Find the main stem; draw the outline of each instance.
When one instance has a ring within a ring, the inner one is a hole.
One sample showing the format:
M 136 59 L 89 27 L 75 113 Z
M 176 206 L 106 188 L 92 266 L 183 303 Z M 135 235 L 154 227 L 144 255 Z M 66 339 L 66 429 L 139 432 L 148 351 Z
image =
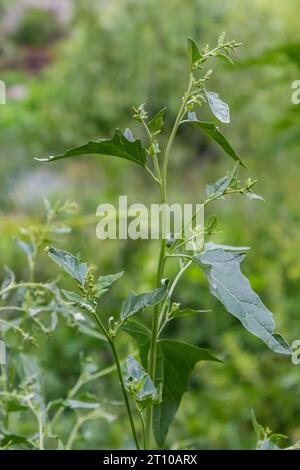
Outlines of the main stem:
M 182 118 L 185 112 L 185 107 L 193 86 L 194 80 L 192 73 L 191 72 L 187 90 L 184 96 L 168 141 L 163 160 L 161 178 L 161 204 L 167 204 L 167 177 L 168 163 L 175 137 Z M 152 321 L 152 332 L 150 344 L 148 366 L 149 375 L 155 383 L 156 367 L 157 343 L 159 324 L 160 305 L 159 304 L 155 306 Z M 164 273 L 166 245 L 166 239 L 162 237 L 156 279 L 156 285 L 159 286 Z M 153 415 L 153 406 L 149 406 L 146 410 L 145 442 L 147 450 L 149 448 Z

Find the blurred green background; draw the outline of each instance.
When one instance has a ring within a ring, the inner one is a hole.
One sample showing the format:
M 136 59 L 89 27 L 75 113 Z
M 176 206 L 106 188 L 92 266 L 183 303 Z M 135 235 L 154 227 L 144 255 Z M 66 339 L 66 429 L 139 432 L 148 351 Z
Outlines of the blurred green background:
M 295 0 L 210 1 L 198 0 L 142 0 L 10 1 L 0 0 L 0 78 L 7 84 L 7 104 L 0 107 L 1 138 L 0 153 L 0 252 L 1 266 L 6 264 L 15 270 L 19 279 L 27 277 L 26 257 L 17 249 L 13 237 L 18 235 L 21 226 L 43 222 L 43 199 L 72 199 L 79 204 L 77 215 L 72 217 L 74 227 L 71 234 L 55 241 L 56 246 L 81 254 L 84 259 L 95 264 L 103 274 L 125 270 L 126 276 L 103 301 L 103 315 L 115 314 L 130 289 L 144 291 L 153 287 L 159 246 L 155 241 L 101 241 L 96 238 L 96 218 L 92 217 L 101 201 L 115 203 L 119 194 L 127 194 L 131 202 L 157 201 L 159 196 L 146 173 L 125 161 L 106 158 L 83 158 L 44 166 L 32 157 L 53 154 L 91 139 L 109 136 L 115 127 L 130 127 L 136 134 L 140 131 L 132 119 L 132 106 L 145 102 L 150 115 L 167 105 L 166 131 L 170 128 L 187 82 L 186 37 L 190 35 L 202 46 L 215 43 L 224 29 L 228 38 L 243 42 L 233 66 L 218 61 L 213 64 L 214 71 L 209 87 L 230 105 L 232 121 L 223 131 L 249 168 L 241 177 L 259 178 L 257 190 L 267 202 L 251 201 L 233 197 L 214 205 L 210 212 L 218 217 L 218 232 L 213 241 L 252 247 L 243 268 L 254 288 L 274 314 L 278 330 L 291 342 L 300 338 L 299 306 L 300 302 L 300 216 L 299 115 L 300 107 L 291 103 L 291 83 L 300 77 L 299 1 Z M 212 348 L 224 358 L 224 365 L 203 365 L 193 376 L 190 393 L 185 396 L 168 438 L 169 444 L 179 448 L 190 446 L 201 449 L 242 449 L 255 447 L 255 438 L 250 421 L 250 409 L 254 409 L 259 421 L 276 431 L 288 435 L 292 442 L 300 438 L 300 369 L 287 358 L 275 355 L 259 340 L 251 336 L 209 294 L 205 280 L 196 268 L 188 271 L 179 286 L 176 301 L 198 308 L 211 308 L 213 312 L 202 317 L 177 320 L 169 331 L 170 335 Z M 232 165 L 231 161 L 212 144 L 196 132 L 181 130 L 172 157 L 169 188 L 171 201 L 200 202 L 203 198 L 205 185 L 221 178 Z M 79 354 L 81 350 L 106 366 L 111 359 L 104 346 L 88 336 L 76 335 L 61 321 L 53 335 L 42 342 L 38 353 L 45 372 L 47 399 L 63 396 L 76 379 L 79 368 Z M 76 448 L 114 448 L 126 445 L 125 416 L 117 409 L 119 419 L 110 425 L 99 422 L 86 425 Z M 44 280 L 57 276 L 57 270 L 44 254 L 40 256 L 37 270 L 39 279 Z M 98 396 L 119 395 L 108 378 L 93 386 Z M 128 337 L 124 335 L 119 349 L 128 352 Z M 60 432 L 65 433 L 72 418 L 67 416 Z M 204 106 L 201 112 L 204 119 L 212 119 Z

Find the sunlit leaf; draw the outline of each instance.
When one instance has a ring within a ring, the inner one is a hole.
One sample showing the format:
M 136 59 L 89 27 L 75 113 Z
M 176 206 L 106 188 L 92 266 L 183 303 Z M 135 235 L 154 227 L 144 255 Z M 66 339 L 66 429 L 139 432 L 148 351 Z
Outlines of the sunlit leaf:
M 79 282 L 82 286 L 84 285 L 86 276 L 88 271 L 88 267 L 86 263 L 80 262 L 78 258 L 64 250 L 57 249 L 53 247 L 49 247 L 47 250 L 49 257 L 54 261 L 62 268 L 71 276 Z

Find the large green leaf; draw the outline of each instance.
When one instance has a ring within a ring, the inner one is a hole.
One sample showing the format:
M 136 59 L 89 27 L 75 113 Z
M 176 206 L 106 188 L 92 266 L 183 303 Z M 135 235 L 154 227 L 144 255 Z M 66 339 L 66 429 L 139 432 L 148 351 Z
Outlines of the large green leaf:
M 168 283 L 168 279 L 163 279 L 160 286 L 148 293 L 136 294 L 134 292 L 130 292 L 126 300 L 122 303 L 121 316 L 121 320 L 125 320 L 136 314 L 141 313 L 146 307 L 151 307 L 161 302 L 165 297 L 167 293 Z
M 80 262 L 78 258 L 71 254 L 66 251 L 58 249 L 51 247 L 50 246 L 47 250 L 50 258 L 54 261 L 62 268 L 71 276 L 79 282 L 82 286 L 84 285 L 86 276 L 88 271 L 88 267 L 86 263 Z
M 36 158 L 36 160 L 44 162 L 49 162 L 72 157 L 93 154 L 113 156 L 119 157 L 136 163 L 144 167 L 146 163 L 146 151 L 142 146 L 141 141 L 138 139 L 133 141 L 126 138 L 122 132 L 118 129 L 116 129 L 112 139 L 102 139 L 95 141 L 90 141 L 86 144 L 72 148 L 64 153 L 59 155 L 46 157 L 47 158 Z
M 239 319 L 245 328 L 253 334 L 261 339 L 275 352 L 283 354 L 291 354 L 291 349 L 284 339 L 279 335 L 274 332 L 274 322 L 272 313 L 267 309 L 258 296 L 252 289 L 249 281 L 242 273 L 240 269 L 240 263 L 244 260 L 245 254 L 238 251 L 225 251 L 222 247 L 217 249 L 204 252 L 194 256 L 194 260 L 201 266 L 207 277 L 211 293 L 221 301 L 228 312 L 232 314 Z
M 154 407 L 153 424 L 153 429 L 156 441 L 159 446 L 163 446 L 170 424 L 174 418 L 181 401 L 183 393 L 186 392 L 189 379 L 197 362 L 205 360 L 210 361 L 218 361 L 209 350 L 197 347 L 180 341 L 170 340 L 160 340 L 158 343 L 158 351 L 157 368 L 156 383 L 162 383 L 163 394 L 162 395 L 162 402 Z
M 202 130 L 220 146 L 229 156 L 240 163 L 244 167 L 246 167 L 242 161 L 238 156 L 228 141 L 223 134 L 219 131 L 218 127 L 212 122 L 203 122 L 193 118 L 193 119 L 184 120 L 182 123 L 189 123 L 194 125 Z

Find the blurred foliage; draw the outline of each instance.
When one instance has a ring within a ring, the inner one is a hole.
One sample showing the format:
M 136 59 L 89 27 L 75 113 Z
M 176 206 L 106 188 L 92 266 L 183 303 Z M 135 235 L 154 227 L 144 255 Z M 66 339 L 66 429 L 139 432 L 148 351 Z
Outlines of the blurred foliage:
M 218 231 L 214 241 L 253 247 L 244 268 L 255 289 L 274 312 L 278 328 L 290 342 L 300 337 L 299 314 L 300 250 L 299 214 L 300 192 L 299 145 L 300 141 L 299 118 L 300 106 L 291 104 L 291 83 L 300 78 L 299 1 L 255 0 L 242 4 L 237 0 L 212 1 L 150 0 L 80 0 L 72 3 L 74 12 L 59 41 L 48 40 L 56 26 L 49 24 L 50 12 L 26 13 L 22 20 L 2 37 L 0 61 L 1 77 L 7 84 L 8 104 L 0 109 L 1 131 L 0 167 L 1 187 L 0 251 L 2 265 L 7 264 L 24 280 L 28 274 L 24 258 L 12 238 L 19 235 L 20 227 L 42 222 L 43 197 L 54 199 L 70 197 L 80 205 L 80 215 L 71 217 L 72 234 L 58 245 L 70 251 L 84 254 L 84 258 L 98 265 L 103 273 L 126 269 L 126 277 L 104 301 L 104 314 L 111 315 L 131 288 L 138 285 L 141 292 L 153 286 L 158 246 L 154 241 L 98 241 L 95 234 L 97 204 L 104 201 L 116 202 L 118 194 L 128 194 L 130 202 L 157 201 L 158 195 L 152 191 L 149 179 L 126 162 L 91 159 L 40 167 L 31 157 L 51 154 L 93 138 L 111 135 L 112 128 L 130 126 L 135 133 L 131 106 L 146 101 L 150 114 L 168 105 L 167 127 L 172 123 L 177 104 L 186 83 L 186 36 L 192 36 L 201 44 L 212 42 L 225 29 L 228 36 L 244 43 L 234 66 L 218 63 L 218 78 L 212 78 L 210 89 L 219 93 L 231 107 L 232 124 L 226 128 L 226 134 L 250 169 L 241 176 L 259 178 L 258 191 L 265 199 L 266 203 L 233 197 L 209 210 L 218 217 Z M 180 285 L 178 302 L 198 308 L 212 308 L 213 312 L 196 319 L 177 319 L 169 333 L 180 338 L 189 337 L 196 344 L 213 348 L 224 358 L 224 365 L 201 365 L 191 384 L 191 391 L 184 400 L 169 438 L 179 448 L 254 448 L 256 441 L 250 418 L 250 409 L 254 409 L 259 422 L 267 423 L 273 430 L 290 436 L 291 443 L 300 440 L 299 369 L 286 359 L 274 355 L 260 342 L 246 333 L 207 292 L 207 287 L 196 268 L 190 268 Z M 226 174 L 228 161 L 216 148 L 190 130 L 182 130 L 178 138 L 178 146 L 172 157 L 172 179 L 170 194 L 173 201 L 200 201 L 206 184 L 213 182 Z M 111 363 L 104 346 L 101 350 L 96 339 L 76 335 L 62 321 L 53 335 L 40 342 L 39 358 L 43 367 L 48 399 L 63 396 L 75 382 L 79 371 L 79 355 L 83 349 L 105 367 Z M 96 422 L 86 424 L 78 447 L 89 448 L 119 447 L 129 445 L 123 432 L 124 422 L 121 418 L 109 425 Z M 29 74 L 23 45 L 33 42 L 45 51 L 47 65 Z M 93 391 L 100 396 L 109 394 L 119 400 L 118 392 L 107 378 L 93 384 Z M 44 280 L 57 276 L 52 266 L 42 254 L 37 263 L 37 276 Z M 0 8 L 3 21 L 7 12 L 19 2 L 0 1 Z M 65 436 L 73 419 L 67 416 L 60 432 Z M 15 425 L 24 431 L 31 426 L 29 417 Z M 14 342 L 9 351 L 9 358 L 20 354 Z M 128 339 L 125 335 L 119 351 L 128 352 Z M 203 108 L 204 120 L 208 111 Z

